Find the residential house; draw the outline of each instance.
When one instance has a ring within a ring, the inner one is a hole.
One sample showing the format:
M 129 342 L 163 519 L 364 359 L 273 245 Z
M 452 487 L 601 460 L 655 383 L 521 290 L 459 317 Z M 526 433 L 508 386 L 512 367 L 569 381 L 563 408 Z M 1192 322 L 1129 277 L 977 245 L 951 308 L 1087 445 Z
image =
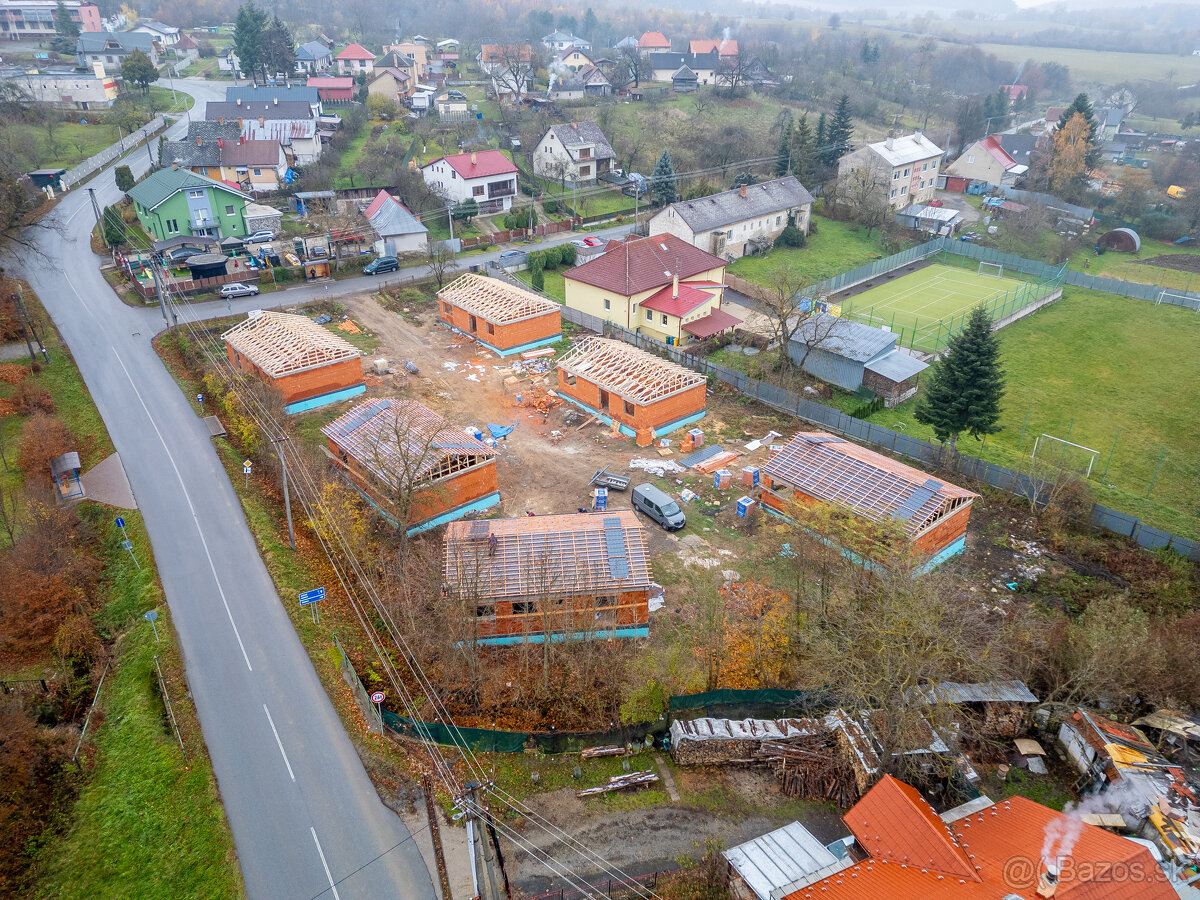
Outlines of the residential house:
M 457 121 L 469 117 L 469 105 L 465 95 L 456 90 L 448 90 L 434 97 L 432 101 L 434 108 L 441 119 L 448 121 Z
M 1018 164 L 1028 167 L 1032 165 L 1032 156 L 1039 144 L 1041 137 L 1033 134 L 1012 134 L 1004 133 L 996 136 L 1005 152 Z
M 540 42 L 551 51 L 557 54 L 572 46 L 584 51 L 592 50 L 590 42 L 580 37 L 561 31 L 557 30 L 543 37 Z
M 514 64 L 520 68 L 532 65 L 534 58 L 532 47 L 527 44 L 516 43 L 512 44 L 483 43 L 477 56 L 477 62 L 481 70 L 486 74 L 491 75 L 496 71 L 511 68 Z
M 671 82 L 674 76 L 681 68 L 686 67 L 695 73 L 698 83 L 702 85 L 716 85 L 720 69 L 720 58 L 714 50 L 703 54 L 658 53 L 651 53 L 648 57 L 648 65 L 651 71 L 650 81 L 659 82 Z
M 883 397 L 889 409 L 916 394 L 918 375 L 929 366 L 899 347 L 897 333 L 819 311 L 806 315 L 789 342 L 788 353 L 793 362 L 819 379 L 851 392 L 866 388 Z
M 559 77 L 551 74 L 547 93 L 550 100 L 573 100 L 593 96 L 609 96 L 612 91 L 611 82 L 596 65 L 588 65 L 576 72 Z
M 0 5 L 0 40 L 48 40 L 57 34 L 53 18 L 57 5 L 56 0 L 4 0 Z M 64 0 L 64 4 L 72 20 L 78 25 L 82 33 L 100 33 L 103 29 L 99 6 L 85 0 Z
M 635 439 L 638 446 L 648 446 L 660 437 L 699 421 L 706 413 L 705 376 L 620 341 L 593 336 L 576 342 L 558 362 L 558 396 L 598 418 L 602 422 Z
M 375 54 L 367 50 L 361 45 L 357 43 L 351 43 L 334 57 L 339 75 L 351 75 L 356 76 L 360 74 L 368 75 L 374 70 Z
M 299 45 L 294 52 L 296 72 L 313 75 L 325 72 L 333 66 L 333 53 L 326 44 L 318 40 L 312 40 Z
M 344 104 L 352 102 L 355 88 L 353 76 L 309 76 L 307 80 L 307 86 L 316 89 L 323 105 L 328 104 Z
M 242 190 L 255 194 L 276 191 L 284 184 L 288 167 L 285 153 L 279 141 L 246 141 L 241 136 L 241 131 L 236 122 L 225 123 L 198 121 L 190 123 L 187 140 L 163 142 L 162 156 L 165 162 L 204 176 L 240 186 Z
M 1008 84 L 1000 86 L 1000 92 L 1003 93 L 1010 103 L 1014 105 L 1024 100 L 1028 97 L 1029 90 L 1028 86 L 1020 84 Z
M 384 190 L 380 191 L 364 210 L 363 214 L 383 245 L 377 248 L 379 256 L 392 256 L 410 253 L 425 253 L 428 249 L 428 230 L 408 209 L 401 201 Z
M 891 208 L 904 208 L 913 203 L 923 203 L 933 198 L 936 190 L 939 164 L 944 152 L 919 131 L 910 135 L 899 137 L 889 137 L 883 141 L 869 144 L 843 157 L 839 162 L 839 177 L 848 178 L 855 170 L 864 169 L 876 178 L 878 189 Z
M 495 450 L 416 401 L 397 399 L 372 399 L 355 406 L 321 430 L 327 438 L 329 456 L 383 513 L 411 536 L 500 503 Z
M 669 344 L 678 345 L 705 338 L 734 326 L 741 322 L 721 309 L 726 262 L 670 233 L 657 236 L 611 241 L 603 253 L 565 272 L 565 305 Z
M 491 68 L 490 75 L 492 86 L 492 90 L 498 102 L 511 104 L 518 103 L 532 92 L 534 80 L 534 72 L 532 67 L 518 66 L 513 69 L 503 66 Z
M 232 46 L 230 46 L 218 54 L 217 58 L 218 70 L 239 76 L 242 72 L 240 62 Z
M 126 57 L 135 50 L 140 50 L 148 56 L 155 67 L 160 65 L 159 51 L 151 35 L 142 33 L 128 32 L 115 33 L 99 32 L 85 32 L 80 34 L 77 40 L 77 63 L 79 68 L 93 71 L 96 63 L 103 65 L 105 74 L 119 74 L 121 65 Z
M 757 249 L 767 249 L 790 221 L 804 234 L 808 234 L 813 198 L 809 191 L 792 175 L 704 197 L 673 203 L 656 213 L 648 222 L 649 235 L 672 234 L 700 249 L 727 259 L 735 259 Z
M 586 67 L 594 67 L 594 62 L 586 52 L 577 46 L 572 45 L 559 52 L 552 59 L 548 67 L 552 72 L 566 70 L 577 72 Z
M 0 81 L 16 83 L 32 102 L 52 104 L 60 109 L 96 110 L 109 108 L 119 95 L 119 86 L 115 75 L 107 75 L 99 64 L 95 64 L 90 71 L 81 71 L 73 66 L 61 66 L 41 68 L 31 68 L 24 66 L 0 66 Z
M 283 144 L 293 163 L 299 165 L 311 164 L 321 156 L 322 144 L 317 121 L 308 102 L 303 100 L 271 101 L 243 101 L 207 102 L 204 116 L 208 121 L 239 122 L 242 137 L 248 140 L 274 140 Z
M 471 337 L 502 357 L 524 352 L 559 341 L 562 337 L 560 304 L 499 279 L 468 273 L 438 290 L 439 316 L 444 324 Z
M 1125 110 L 1120 107 L 1109 107 L 1096 110 L 1094 116 L 1098 134 L 1094 137 L 1098 143 L 1106 143 L 1112 141 L 1119 132 L 1125 116 Z
M 992 135 L 972 144 L 954 161 L 945 168 L 946 190 L 962 192 L 970 182 L 982 183 L 995 187 L 1011 187 L 1028 172 L 1028 166 L 1018 163 L 1004 148 L 998 135 Z
M 255 375 L 280 393 L 286 413 L 293 414 L 345 400 L 365 392 L 361 351 L 343 338 L 316 323 L 307 316 L 264 310 L 252 310 L 247 317 L 222 335 L 230 364 L 237 370 Z
M 854 837 L 841 842 L 854 846 L 853 864 L 781 895 L 781 900 L 861 900 L 868 897 L 895 900 L 1047 900 L 1178 900 L 1179 895 L 1147 847 L 1016 794 L 995 804 L 986 797 L 939 815 L 916 789 L 886 774 L 842 818 Z M 1137 877 L 1113 878 L 1111 872 L 1137 872 Z
M 518 169 L 507 156 L 497 150 L 485 150 L 440 157 L 421 167 L 425 183 L 455 204 L 472 198 L 478 203 L 481 214 L 488 215 L 510 211 L 517 189 Z
M 679 68 L 671 77 L 672 88 L 675 93 L 692 93 L 698 91 L 699 81 L 698 77 L 692 69 L 685 65 Z
M 404 105 L 416 90 L 415 84 L 406 71 L 397 68 L 377 66 L 367 87 L 369 96 L 381 96 L 398 105 Z
M 226 88 L 226 102 L 243 103 L 278 103 L 294 101 L 302 101 L 309 104 L 311 117 L 319 117 L 323 113 L 321 97 L 318 90 L 311 86 L 289 85 L 279 85 L 275 86 L 238 86 Z
M 410 66 L 414 68 L 409 74 L 417 81 L 429 73 L 431 61 L 430 48 L 426 43 L 413 41 L 390 44 L 383 47 L 383 57 L 376 62 L 376 66 L 388 66 L 406 69 Z M 405 60 L 412 60 L 406 64 Z
M 716 52 L 721 59 L 736 59 L 739 55 L 738 43 L 736 39 L 719 38 L 717 39 L 693 39 L 689 41 L 689 53 L 695 55 Z
M 1058 125 L 1058 121 L 1067 110 L 1066 106 L 1052 106 L 1046 110 L 1046 114 L 1042 121 L 1043 121 L 1053 129 Z
M 924 572 L 963 551 L 972 502 L 980 496 L 861 446 L 823 432 L 801 432 L 765 463 L 762 472 L 762 508 L 785 517 L 794 516 L 799 509 L 815 504 L 826 504 L 868 520 L 898 528 L 896 539 L 904 542 L 890 550 L 905 550 Z M 868 562 L 878 548 L 868 547 L 843 548 Z
M 610 172 L 615 162 L 615 153 L 599 126 L 594 122 L 574 122 L 551 126 L 536 147 L 533 156 L 533 171 L 536 176 L 563 183 L 582 184 L 594 183 L 599 175 Z
M 445 533 L 443 583 L 445 594 L 463 603 L 468 621 L 448 625 L 452 634 L 461 634 L 465 643 L 491 645 L 550 642 L 571 639 L 599 640 L 649 636 L 649 598 L 652 591 L 647 536 L 634 511 L 626 509 L 597 513 L 579 513 L 450 523 Z
M 180 28 L 162 23 L 154 20 L 140 20 L 131 32 L 148 34 L 157 42 L 160 47 L 167 49 L 174 47 L 178 44 L 183 34 Z
M 637 47 L 641 52 L 646 53 L 669 52 L 671 48 L 670 42 L 662 32 L 654 31 L 647 31 L 637 40 Z
M 186 169 L 172 166 L 151 173 L 127 192 L 141 224 L 154 239 L 160 240 L 183 235 L 191 235 L 222 238 L 246 236 L 246 204 L 251 198 L 246 194 L 220 181 L 196 174 Z
M 614 45 L 614 49 L 619 52 L 626 50 L 634 50 L 638 49 L 639 39 L 635 36 L 630 35 L 620 40 Z

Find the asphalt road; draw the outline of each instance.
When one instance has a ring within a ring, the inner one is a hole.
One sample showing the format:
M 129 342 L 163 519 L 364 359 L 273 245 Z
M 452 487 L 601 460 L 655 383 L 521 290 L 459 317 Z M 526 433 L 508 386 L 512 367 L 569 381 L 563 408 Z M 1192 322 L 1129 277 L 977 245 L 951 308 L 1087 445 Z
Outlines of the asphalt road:
M 88 241 L 94 218 L 86 187 L 93 187 L 102 206 L 118 198 L 111 169 L 64 197 L 56 209 L 28 234 L 42 255 L 10 252 L 4 265 L 28 278 L 68 343 L 121 456 L 145 520 L 182 649 L 188 677 L 251 899 L 308 900 L 312 898 L 433 900 L 431 877 L 408 830 L 379 800 L 281 604 L 298 602 L 277 594 L 245 522 L 242 509 L 198 415 L 152 350 L 149 340 L 162 324 L 156 310 L 133 309 L 121 303 L 100 275 Z M 224 84 L 175 81 L 201 102 L 222 96 Z M 149 159 L 143 148 L 123 160 L 139 174 Z M 171 128 L 173 138 L 186 132 L 186 118 Z

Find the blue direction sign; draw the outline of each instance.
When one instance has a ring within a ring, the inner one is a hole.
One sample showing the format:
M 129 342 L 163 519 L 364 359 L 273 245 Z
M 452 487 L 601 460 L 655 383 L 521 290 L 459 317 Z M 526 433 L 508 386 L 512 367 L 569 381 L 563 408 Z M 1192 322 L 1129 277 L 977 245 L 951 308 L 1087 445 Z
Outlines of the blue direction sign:
M 124 528 L 126 524 L 124 518 L 119 516 L 115 518 L 115 523 L 118 528 Z
M 306 605 L 320 601 L 325 599 L 325 587 L 320 587 L 299 594 L 299 599 L 300 605 Z

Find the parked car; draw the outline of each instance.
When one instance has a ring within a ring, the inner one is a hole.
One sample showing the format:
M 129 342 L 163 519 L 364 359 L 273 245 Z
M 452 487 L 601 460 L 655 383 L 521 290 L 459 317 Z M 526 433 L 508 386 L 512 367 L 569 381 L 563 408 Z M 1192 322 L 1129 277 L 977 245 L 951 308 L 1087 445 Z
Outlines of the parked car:
M 585 245 L 590 248 L 600 247 L 604 245 L 605 241 L 599 237 L 590 236 L 583 239 Z
M 508 250 L 503 252 L 499 255 L 498 264 L 501 267 L 518 265 L 524 261 L 526 256 L 526 252 L 519 250 Z
M 926 202 L 926 206 L 935 208 L 939 208 L 944 206 L 944 201 L 940 199 L 931 199 Z
M 247 236 L 244 240 L 245 244 L 268 243 L 276 238 L 276 233 L 270 230 L 261 230 Z
M 222 286 L 220 290 L 220 296 L 223 298 L 233 298 L 258 295 L 261 292 L 259 286 L 254 284 L 247 284 L 239 282 L 234 282 Z
M 366 275 L 374 275 L 397 271 L 400 267 L 397 257 L 386 256 L 375 259 L 363 267 L 363 273 Z
M 584 239 L 572 239 L 570 243 L 578 248 L 583 249 L 587 249 L 589 246 Z
M 635 487 L 632 494 L 632 504 L 634 509 L 646 515 L 667 531 L 675 531 L 683 528 L 686 523 L 685 516 L 676 502 L 662 490 L 649 483 L 644 483 Z

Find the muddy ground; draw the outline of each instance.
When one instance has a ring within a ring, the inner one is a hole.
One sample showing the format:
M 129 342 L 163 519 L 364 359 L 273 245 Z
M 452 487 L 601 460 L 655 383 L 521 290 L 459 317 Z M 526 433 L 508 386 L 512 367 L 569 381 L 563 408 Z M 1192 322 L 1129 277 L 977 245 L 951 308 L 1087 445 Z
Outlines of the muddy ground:
M 1184 254 L 1170 254 L 1157 256 L 1137 261 L 1138 264 L 1153 266 L 1200 274 L 1200 255 Z

